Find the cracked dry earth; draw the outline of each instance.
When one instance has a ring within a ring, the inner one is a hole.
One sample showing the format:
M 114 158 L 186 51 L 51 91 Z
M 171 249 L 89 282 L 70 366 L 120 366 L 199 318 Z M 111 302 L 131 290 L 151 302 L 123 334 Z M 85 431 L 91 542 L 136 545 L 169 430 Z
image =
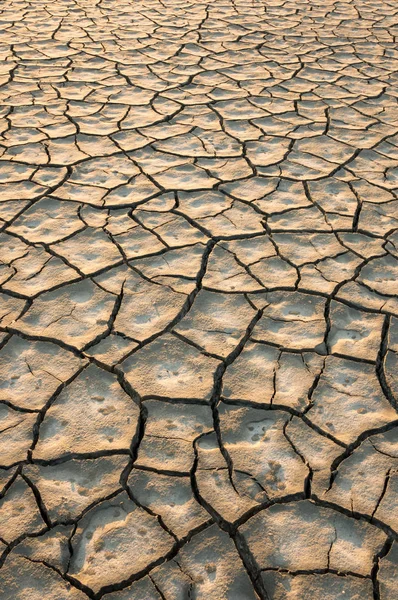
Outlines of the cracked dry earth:
M 1 600 L 347 600 L 398 600 L 398 558 L 398 8 L 395 0 L 63 0 L 6 0 L 1 4 L 0 275 L 0 596 Z

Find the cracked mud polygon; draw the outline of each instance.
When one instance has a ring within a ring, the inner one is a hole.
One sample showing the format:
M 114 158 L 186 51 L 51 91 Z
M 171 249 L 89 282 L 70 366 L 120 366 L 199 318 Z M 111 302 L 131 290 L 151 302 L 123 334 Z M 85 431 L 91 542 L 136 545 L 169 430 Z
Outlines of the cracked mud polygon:
M 398 6 L 394 0 L 30 0 L 3 0 L 0 10 L 0 600 L 365 600 L 398 600 Z

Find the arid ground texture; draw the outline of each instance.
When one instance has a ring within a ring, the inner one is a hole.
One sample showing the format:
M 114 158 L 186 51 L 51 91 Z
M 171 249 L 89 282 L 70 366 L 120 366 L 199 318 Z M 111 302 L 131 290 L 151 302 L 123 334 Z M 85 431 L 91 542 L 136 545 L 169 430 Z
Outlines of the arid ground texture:
M 394 0 L 2 0 L 0 16 L 0 600 L 398 600 L 398 2 Z

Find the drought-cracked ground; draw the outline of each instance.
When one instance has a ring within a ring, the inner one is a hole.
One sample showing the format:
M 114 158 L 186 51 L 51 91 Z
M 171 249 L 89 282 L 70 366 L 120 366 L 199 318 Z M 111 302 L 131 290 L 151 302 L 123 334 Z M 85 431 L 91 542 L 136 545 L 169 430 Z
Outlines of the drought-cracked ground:
M 52 0 L 3 1 L 0 16 L 1 87 L 0 154 L 1 282 L 0 305 L 0 599 L 14 600 L 398 600 L 398 10 L 397 0 Z

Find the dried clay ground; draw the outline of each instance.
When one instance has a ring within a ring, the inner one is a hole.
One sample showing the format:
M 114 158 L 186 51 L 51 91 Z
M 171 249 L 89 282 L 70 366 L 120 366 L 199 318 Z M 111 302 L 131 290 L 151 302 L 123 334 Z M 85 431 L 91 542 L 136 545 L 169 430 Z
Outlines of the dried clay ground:
M 244 0 L 3 0 L 0 9 L 0 255 L 0 600 L 398 600 L 398 5 L 396 0 Z

